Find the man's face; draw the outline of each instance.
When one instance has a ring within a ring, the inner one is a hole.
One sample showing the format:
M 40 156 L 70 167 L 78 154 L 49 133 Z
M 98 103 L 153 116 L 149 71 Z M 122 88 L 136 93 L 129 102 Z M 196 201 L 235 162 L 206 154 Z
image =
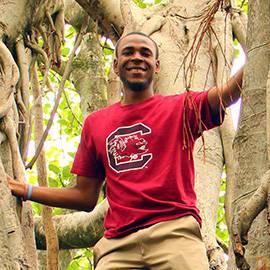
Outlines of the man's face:
M 153 79 L 155 73 L 158 73 L 159 69 L 159 60 L 156 59 L 156 49 L 154 43 L 148 38 L 144 36 L 137 34 L 131 34 L 131 35 L 124 37 L 120 42 L 117 49 L 118 57 L 114 62 L 114 69 L 115 73 L 119 76 L 124 85 L 124 88 L 127 88 L 133 91 L 142 91 L 149 87 L 152 87 L 152 83 Z

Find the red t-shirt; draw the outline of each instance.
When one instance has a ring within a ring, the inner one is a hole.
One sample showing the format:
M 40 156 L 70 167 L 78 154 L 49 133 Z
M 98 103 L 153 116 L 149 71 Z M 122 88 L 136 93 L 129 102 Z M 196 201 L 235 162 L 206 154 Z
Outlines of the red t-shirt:
M 170 96 L 155 95 L 146 101 L 136 104 L 121 106 L 120 102 L 97 111 L 88 116 L 84 124 L 80 143 L 71 172 L 80 175 L 91 177 L 103 178 L 107 180 L 107 197 L 110 206 L 104 222 L 106 238 L 121 237 L 142 228 L 159 222 L 176 218 L 189 214 L 193 215 L 201 225 L 201 219 L 196 204 L 196 195 L 194 189 L 194 167 L 192 154 L 194 142 L 201 134 L 203 130 L 212 128 L 220 124 L 220 118 L 216 117 L 217 123 L 212 122 L 207 99 L 207 91 L 203 92 L 193 92 Z

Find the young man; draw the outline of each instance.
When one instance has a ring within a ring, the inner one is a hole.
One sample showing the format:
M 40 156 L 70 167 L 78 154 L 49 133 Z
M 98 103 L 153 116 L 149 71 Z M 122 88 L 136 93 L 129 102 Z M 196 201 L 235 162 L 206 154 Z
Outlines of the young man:
M 135 32 L 123 37 L 116 46 L 116 58 L 114 62 L 114 70 L 123 83 L 124 95 L 121 101 L 91 114 L 85 121 L 80 144 L 71 171 L 77 175 L 77 186 L 70 188 L 58 188 L 30 187 L 17 182 L 8 177 L 10 187 L 13 195 L 30 199 L 34 201 L 53 206 L 89 211 L 95 207 L 103 181 L 107 179 L 107 195 L 110 207 L 105 220 L 105 235 L 97 244 L 94 250 L 96 269 L 101 270 L 134 269 L 176 270 L 208 270 L 209 268 L 204 245 L 202 241 L 200 231 L 201 219 L 196 204 L 196 195 L 194 191 L 194 168 L 192 154 L 194 142 L 204 130 L 213 128 L 221 124 L 222 107 L 227 107 L 239 98 L 242 81 L 243 69 L 225 84 L 200 93 L 187 93 L 171 96 L 154 95 L 153 86 L 153 77 L 159 70 L 158 49 L 154 41 L 144 34 Z

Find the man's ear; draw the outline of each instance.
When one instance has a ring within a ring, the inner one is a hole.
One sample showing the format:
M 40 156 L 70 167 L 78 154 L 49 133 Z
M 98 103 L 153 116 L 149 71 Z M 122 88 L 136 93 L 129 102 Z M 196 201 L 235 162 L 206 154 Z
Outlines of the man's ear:
M 158 58 L 156 61 L 156 66 L 155 73 L 158 74 L 160 69 L 160 62 Z
M 118 75 L 118 59 L 115 58 L 113 64 L 113 68 L 116 75 Z

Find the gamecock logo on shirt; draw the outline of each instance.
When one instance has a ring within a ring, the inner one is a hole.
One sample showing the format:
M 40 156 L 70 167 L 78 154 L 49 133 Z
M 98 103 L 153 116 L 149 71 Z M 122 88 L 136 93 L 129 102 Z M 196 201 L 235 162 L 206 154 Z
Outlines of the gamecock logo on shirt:
M 151 129 L 143 124 L 140 123 L 135 125 L 127 127 L 121 127 L 114 131 L 107 139 L 107 153 L 110 167 L 114 169 L 117 172 L 140 169 L 145 167 L 148 162 L 152 159 L 152 155 L 147 148 L 148 142 L 145 140 L 144 135 L 151 133 Z

